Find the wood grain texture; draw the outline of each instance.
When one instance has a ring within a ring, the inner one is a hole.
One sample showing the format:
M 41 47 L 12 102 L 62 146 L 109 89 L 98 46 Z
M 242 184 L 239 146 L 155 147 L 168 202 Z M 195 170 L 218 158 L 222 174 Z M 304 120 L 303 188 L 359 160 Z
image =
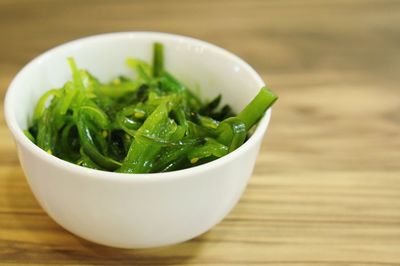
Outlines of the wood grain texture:
M 171 32 L 204 39 L 233 51 L 251 64 L 281 97 L 273 112 L 273 118 L 256 166 L 254 174 L 240 202 L 222 222 L 204 235 L 182 244 L 158 249 L 138 250 L 121 250 L 95 245 L 72 235 L 53 222 L 41 209 L 32 195 L 19 165 L 14 145 L 1 113 L 0 121 L 0 265 L 224 265 L 333 266 L 389 266 L 400 265 L 400 95 L 399 86 L 400 52 L 400 1 L 364 1 L 360 0 L 312 1 L 177 1 L 44 1 L 0 0 L 0 89 L 2 99 L 9 83 L 18 70 L 33 57 L 54 46 L 69 40 L 102 32 L 146 30 Z

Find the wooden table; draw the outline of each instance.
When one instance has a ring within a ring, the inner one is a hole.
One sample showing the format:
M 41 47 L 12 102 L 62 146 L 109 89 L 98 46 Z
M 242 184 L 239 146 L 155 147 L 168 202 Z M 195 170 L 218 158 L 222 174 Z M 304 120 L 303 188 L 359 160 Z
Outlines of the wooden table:
M 178 245 L 158 249 L 136 250 L 120 250 L 92 244 L 67 232 L 50 219 L 38 205 L 29 188 L 19 165 L 13 141 L 0 115 L 0 264 L 7 265 L 271 265 L 289 266 L 314 265 L 379 266 L 400 265 L 400 95 L 399 86 L 400 52 L 400 1 L 321 1 L 148 1 L 30 1 L 0 0 L 0 84 L 2 100 L 9 83 L 18 70 L 33 57 L 54 46 L 69 40 L 102 32 L 147 30 L 172 32 L 200 38 L 226 48 L 242 57 L 258 70 L 273 89 L 281 96 L 273 112 L 273 118 L 252 178 L 240 202 L 221 223 L 200 237 Z

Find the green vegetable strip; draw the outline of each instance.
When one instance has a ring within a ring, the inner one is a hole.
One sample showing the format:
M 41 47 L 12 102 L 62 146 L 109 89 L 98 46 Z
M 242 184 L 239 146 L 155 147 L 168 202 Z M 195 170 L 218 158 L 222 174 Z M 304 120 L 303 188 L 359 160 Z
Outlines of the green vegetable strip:
M 128 134 L 133 137 L 136 135 L 136 130 L 140 127 L 140 123 L 130 118 L 126 117 L 121 114 L 118 114 L 117 118 L 118 126 Z
M 205 128 L 210 129 L 215 129 L 219 126 L 220 122 L 209 117 L 199 115 L 198 117 L 199 119 L 199 124 Z
M 85 167 L 90 168 L 96 169 L 103 170 L 103 168 L 99 167 L 96 163 L 92 161 L 88 155 L 87 156 L 83 149 L 82 148 L 80 152 L 81 156 L 80 160 L 77 161 L 77 164 Z
M 91 120 L 96 121 L 96 125 L 97 124 L 102 128 L 106 128 L 109 123 L 108 117 L 107 116 L 102 110 L 97 107 L 88 105 L 84 105 L 80 107 L 79 111 L 89 117 L 90 117 Z
M 159 77 L 162 75 L 164 68 L 164 58 L 163 45 L 160 43 L 155 42 L 153 48 L 154 48 L 153 55 L 153 77 Z
M 267 88 L 263 86 L 253 100 L 237 115 L 237 118 L 244 122 L 245 126 L 247 131 L 248 130 L 257 123 L 259 119 L 263 116 L 265 112 L 278 98 L 276 94 L 275 94 Z
M 184 163 L 179 161 L 182 159 L 186 159 L 186 154 L 194 147 L 191 145 L 185 145 L 187 146 L 183 146 L 176 148 L 172 148 L 164 152 L 162 157 L 157 161 L 153 168 L 154 172 L 161 172 L 167 170 L 165 169 L 170 169 L 174 166 L 175 167 L 175 162 Z
M 23 130 L 23 132 L 25 135 L 26 136 L 27 136 L 29 140 L 30 140 L 34 143 L 37 141 L 35 139 L 29 131 L 30 130 Z
M 147 83 L 151 83 L 152 82 L 151 73 L 151 69 L 150 65 L 143 61 L 138 59 L 129 58 L 126 62 L 128 66 L 132 68 L 136 73 L 138 75 L 138 79 L 143 82 Z
M 76 89 L 81 90 L 85 89 L 84 88 L 84 86 L 82 78 L 80 73 L 73 58 L 67 58 L 69 65 L 72 72 L 73 83 Z
M 55 89 L 53 89 L 48 91 L 43 95 L 42 95 L 37 104 L 34 111 L 33 117 L 33 121 L 37 121 L 40 117 L 42 117 L 46 109 L 46 103 L 48 102 L 49 98 L 59 95 L 59 90 Z
M 265 87 L 263 87 L 255 97 L 236 117 L 236 118 L 244 123 L 245 128 L 246 132 L 250 130 L 258 121 L 263 116 L 265 112 L 278 98 L 274 93 Z M 227 145 L 234 139 L 234 134 L 235 134 L 233 130 L 220 130 L 217 140 Z M 224 120 L 221 124 L 223 124 Z
M 119 170 L 120 172 L 139 173 L 143 173 L 150 172 L 153 166 L 153 163 L 162 147 L 161 145 L 152 143 L 147 141 L 140 135 L 146 135 L 157 138 L 167 139 L 177 130 L 177 126 L 168 116 L 169 111 L 166 104 L 160 104 L 148 118 L 137 132 L 135 136 L 135 139 L 132 143 L 128 154 Z
M 79 158 L 79 153 L 78 153 L 73 150 L 74 146 L 78 144 L 74 138 L 73 140 L 72 132 L 75 125 L 71 123 L 64 127 L 61 133 L 61 137 L 60 142 L 61 153 L 59 155 L 60 158 L 73 162 L 78 160 Z
M 228 118 L 221 123 L 220 126 L 217 130 L 221 133 L 217 139 L 217 140 L 226 145 L 229 145 L 229 152 L 233 151 L 243 144 L 246 138 L 247 134 L 246 127 L 243 121 L 236 117 L 230 117 L 232 118 Z M 224 133 L 229 131 L 232 135 L 228 139 L 224 139 L 225 134 Z
M 190 167 L 186 160 L 186 157 L 181 157 L 173 161 L 164 168 L 163 169 L 158 171 L 157 170 L 154 172 L 167 172 L 182 169 Z
M 56 135 L 54 135 L 52 124 L 52 116 L 51 114 L 52 110 L 52 106 L 49 107 L 49 108 L 45 110 L 42 116 L 37 123 L 38 133 L 37 132 L 36 143 L 37 145 L 44 150 L 49 153 L 52 154 L 54 149 L 54 139 Z
M 185 114 L 184 109 L 182 105 L 180 105 L 175 108 L 174 107 L 173 111 L 172 111 L 179 125 L 180 125 L 186 129 L 188 128 L 188 123 Z
M 81 144 L 84 152 L 91 160 L 102 168 L 106 170 L 112 171 L 115 170 L 121 166 L 121 164 L 110 158 L 103 156 L 97 149 L 94 143 L 94 141 L 91 133 L 86 121 L 83 120 L 79 120 L 77 124 L 79 135 L 81 140 Z
M 60 100 L 61 105 L 59 109 L 60 115 L 65 115 L 69 108 L 77 92 L 77 90 L 76 90 L 71 82 L 67 82 L 64 87 L 64 98 L 61 102 Z
M 205 158 L 212 156 L 219 158 L 229 153 L 229 148 L 226 146 L 211 138 L 207 138 L 204 140 L 206 140 L 205 144 L 197 147 L 192 150 L 188 153 L 188 157 L 191 163 L 194 164 L 200 159 Z

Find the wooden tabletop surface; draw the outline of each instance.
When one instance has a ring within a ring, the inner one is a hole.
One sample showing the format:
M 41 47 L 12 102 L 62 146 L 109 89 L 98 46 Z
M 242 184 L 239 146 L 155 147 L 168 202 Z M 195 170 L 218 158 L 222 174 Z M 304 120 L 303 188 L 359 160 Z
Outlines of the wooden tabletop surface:
M 14 144 L 5 124 L 1 106 L 0 129 L 0 265 L 260 265 L 297 266 L 314 265 L 379 266 L 400 265 L 400 52 L 400 1 L 368 1 L 356 0 L 320 1 L 227 1 L 178 1 L 56 1 L 0 0 L 0 90 L 2 99 L 11 80 L 18 70 L 31 59 L 46 50 L 64 42 L 84 36 L 113 31 L 161 31 L 193 36 L 219 45 L 237 54 L 251 64 L 281 97 L 274 108 L 272 120 L 251 180 L 240 202 L 222 222 L 203 235 L 185 243 L 158 249 L 134 250 L 114 249 L 93 244 L 68 233 L 49 218 L 38 205 L 28 186 L 18 161 Z

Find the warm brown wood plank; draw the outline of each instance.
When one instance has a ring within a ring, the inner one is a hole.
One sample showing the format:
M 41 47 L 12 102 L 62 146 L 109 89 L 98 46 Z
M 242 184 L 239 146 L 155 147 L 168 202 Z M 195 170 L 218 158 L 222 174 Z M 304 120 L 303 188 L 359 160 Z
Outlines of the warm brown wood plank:
M 235 52 L 255 67 L 281 97 L 273 112 L 273 118 L 252 178 L 240 202 L 224 221 L 202 236 L 182 244 L 164 248 L 144 250 L 122 250 L 99 246 L 73 236 L 53 222 L 39 206 L 30 191 L 18 162 L 13 141 L 4 123 L 2 100 L 0 115 L 0 265 L 254 265 L 303 266 L 307 265 L 330 266 L 389 266 L 400 265 L 400 97 L 398 72 L 400 68 L 400 1 L 325 1 L 320 0 L 300 1 L 234 1 L 100 1 L 0 0 L 0 95 L 2 99 L 9 83 L 18 70 L 34 56 L 62 42 L 102 32 L 140 30 L 164 31 L 192 36 L 209 41 Z

